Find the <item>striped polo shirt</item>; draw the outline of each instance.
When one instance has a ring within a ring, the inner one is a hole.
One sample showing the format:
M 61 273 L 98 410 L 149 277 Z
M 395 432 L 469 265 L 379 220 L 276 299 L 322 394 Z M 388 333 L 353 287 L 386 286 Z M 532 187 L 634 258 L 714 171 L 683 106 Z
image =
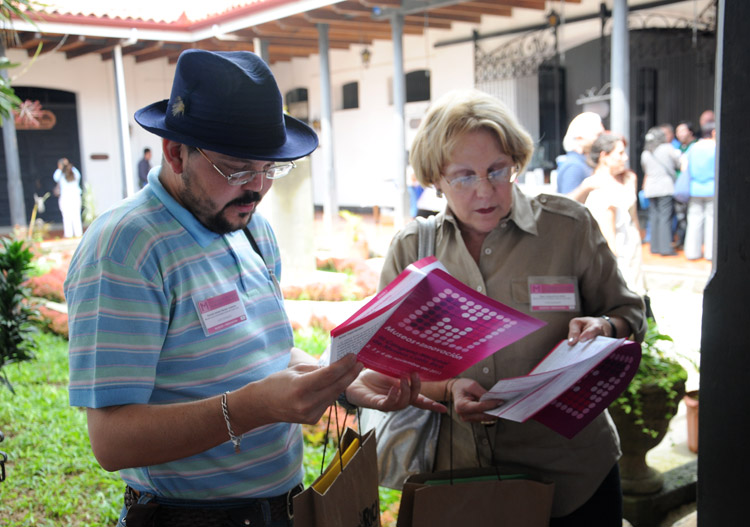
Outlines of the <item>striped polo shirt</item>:
M 293 337 L 278 283 L 281 259 L 273 232 L 266 220 L 255 213 L 249 226 L 264 258 L 253 250 L 242 230 L 221 236 L 207 229 L 169 195 L 158 180 L 159 166 L 150 172 L 148 187 L 101 215 L 86 232 L 72 260 L 65 286 L 69 315 L 70 404 L 74 406 L 97 408 L 114 405 L 179 403 L 211 397 L 261 379 L 288 366 Z M 241 452 L 236 454 L 230 441 L 190 458 L 159 465 L 121 470 L 121 477 L 133 488 L 162 496 L 189 499 L 219 499 L 239 497 L 263 497 L 280 495 L 302 480 L 302 441 L 300 425 L 278 422 L 243 434 Z M 197 303 L 233 291 L 238 295 L 248 319 L 214 332 L 202 326 Z

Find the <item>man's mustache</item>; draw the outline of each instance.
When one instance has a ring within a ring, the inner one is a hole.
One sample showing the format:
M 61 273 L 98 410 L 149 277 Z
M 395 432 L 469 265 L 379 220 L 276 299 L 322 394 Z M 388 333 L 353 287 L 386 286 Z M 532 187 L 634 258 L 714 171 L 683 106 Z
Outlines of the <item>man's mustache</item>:
M 228 203 L 226 206 L 227 207 L 234 205 L 244 206 L 259 202 L 261 200 L 261 196 L 258 192 L 250 191 L 238 198 Z

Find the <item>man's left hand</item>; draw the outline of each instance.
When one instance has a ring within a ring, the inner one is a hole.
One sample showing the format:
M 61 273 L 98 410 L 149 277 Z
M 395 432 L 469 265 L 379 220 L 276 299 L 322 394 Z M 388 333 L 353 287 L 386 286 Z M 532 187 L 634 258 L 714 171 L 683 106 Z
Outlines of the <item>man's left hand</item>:
M 346 389 L 347 400 L 357 406 L 371 408 L 383 411 L 393 411 L 400 410 L 410 405 L 427 410 L 444 413 L 448 410 L 442 405 L 420 394 L 421 383 L 418 374 L 414 373 L 408 378 L 397 379 L 369 369 L 364 369 L 359 375 Z

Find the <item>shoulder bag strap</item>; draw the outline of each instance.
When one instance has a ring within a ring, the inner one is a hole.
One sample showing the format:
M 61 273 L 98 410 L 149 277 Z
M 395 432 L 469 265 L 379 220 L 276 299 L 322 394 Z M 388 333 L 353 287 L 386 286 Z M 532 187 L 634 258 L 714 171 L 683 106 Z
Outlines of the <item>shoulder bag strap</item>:
M 418 260 L 435 254 L 436 219 L 436 215 L 432 215 L 427 218 L 419 217 L 416 218 L 418 223 Z

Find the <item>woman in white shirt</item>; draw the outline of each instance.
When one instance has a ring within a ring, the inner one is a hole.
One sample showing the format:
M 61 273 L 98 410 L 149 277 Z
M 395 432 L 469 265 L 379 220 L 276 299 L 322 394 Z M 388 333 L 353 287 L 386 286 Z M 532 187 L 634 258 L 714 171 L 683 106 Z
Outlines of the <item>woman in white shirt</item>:
M 81 175 L 78 169 L 73 166 L 67 158 L 61 158 L 58 162 L 58 167 L 52 176 L 57 185 L 57 191 L 59 207 L 62 215 L 64 235 L 65 238 L 74 237 L 80 237 L 82 234 L 81 207 L 82 202 L 81 195 L 82 193 L 80 183 L 81 179 Z
M 596 183 L 587 198 L 585 204 L 596 220 L 611 250 L 617 258 L 618 267 L 628 286 L 632 291 L 643 294 L 645 290 L 641 269 L 641 239 L 637 214 L 637 176 L 625 166 L 628 159 L 626 151 L 626 140 L 621 136 L 611 132 L 603 132 L 592 145 L 590 156 L 596 167 L 591 178 L 596 178 Z

